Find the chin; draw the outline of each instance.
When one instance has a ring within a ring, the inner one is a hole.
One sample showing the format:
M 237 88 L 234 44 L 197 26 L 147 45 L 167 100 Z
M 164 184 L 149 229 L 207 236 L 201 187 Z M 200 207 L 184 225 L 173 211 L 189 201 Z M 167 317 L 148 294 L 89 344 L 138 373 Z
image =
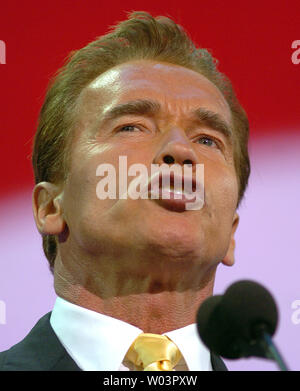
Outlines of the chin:
M 201 237 L 202 236 L 200 231 L 192 228 L 191 226 L 187 227 L 186 224 L 164 224 L 162 222 L 159 224 L 151 224 L 150 228 L 147 224 L 144 224 L 141 234 L 146 245 L 148 251 L 152 251 L 157 257 L 158 255 L 174 259 L 181 259 L 194 258 L 199 256 L 201 251 L 201 247 L 199 244 L 202 242 Z

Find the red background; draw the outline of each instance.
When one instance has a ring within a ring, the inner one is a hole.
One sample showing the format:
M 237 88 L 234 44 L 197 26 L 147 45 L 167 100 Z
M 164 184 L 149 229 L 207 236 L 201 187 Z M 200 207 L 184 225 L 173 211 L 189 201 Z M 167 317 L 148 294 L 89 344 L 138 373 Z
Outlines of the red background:
M 49 79 L 62 64 L 64 59 L 71 50 L 80 48 L 98 36 L 107 32 L 108 27 L 125 18 L 128 11 L 137 10 L 149 11 L 154 15 L 168 15 L 172 17 L 187 30 L 196 43 L 211 50 L 214 57 L 220 60 L 220 69 L 227 74 L 232 81 L 240 100 L 246 109 L 250 120 L 252 138 L 268 134 L 271 138 L 274 132 L 283 132 L 282 136 L 286 137 L 298 128 L 300 123 L 299 97 L 300 75 L 300 65 L 294 65 L 290 59 L 294 50 L 290 47 L 294 40 L 300 39 L 300 1 L 252 1 L 247 3 L 238 1 L 183 2 L 165 1 L 135 1 L 119 2 L 114 0 L 108 2 L 92 0 L 82 1 L 57 0 L 53 1 L 7 1 L 1 5 L 0 37 L 6 44 L 6 65 L 0 65 L 0 69 L 1 173 L 0 197 L 32 186 L 33 180 L 30 158 L 32 139 L 35 131 L 37 118 Z M 283 133 L 286 128 L 290 133 Z

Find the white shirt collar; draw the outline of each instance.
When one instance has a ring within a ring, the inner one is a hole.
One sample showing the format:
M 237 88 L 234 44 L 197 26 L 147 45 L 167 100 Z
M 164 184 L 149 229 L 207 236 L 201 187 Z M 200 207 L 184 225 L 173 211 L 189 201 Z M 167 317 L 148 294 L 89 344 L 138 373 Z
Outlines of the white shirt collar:
M 190 371 L 212 371 L 210 352 L 205 346 L 200 339 L 198 335 L 197 326 L 196 324 L 192 324 L 179 329 L 164 333 L 166 335 L 176 344 L 181 352 Z
M 59 297 L 57 297 L 50 319 L 50 323 L 54 331 L 62 344 L 72 358 L 81 369 L 87 371 L 118 371 L 126 353 L 135 338 L 144 331 L 136 327 L 120 320 L 95 312 L 71 303 Z M 177 344 L 185 360 L 190 371 L 202 371 L 211 370 L 210 353 L 200 340 L 197 333 L 196 325 L 192 324 L 183 328 L 164 333 L 168 336 Z

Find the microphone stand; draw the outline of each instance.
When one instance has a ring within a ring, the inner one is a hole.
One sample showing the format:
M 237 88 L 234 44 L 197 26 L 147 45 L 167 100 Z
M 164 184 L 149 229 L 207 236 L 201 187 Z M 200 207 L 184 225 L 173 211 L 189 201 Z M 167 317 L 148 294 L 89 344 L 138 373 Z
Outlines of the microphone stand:
M 248 356 L 264 357 L 275 361 L 281 371 L 289 371 L 282 357 L 274 343 L 269 332 L 269 327 L 264 323 L 257 323 L 252 329 L 252 340 L 244 347 L 244 351 L 248 354 L 244 356 Z
M 262 336 L 264 343 L 266 351 L 267 357 L 276 361 L 281 371 L 288 371 L 288 369 L 283 359 L 275 345 L 272 340 L 271 336 L 265 331 L 264 331 Z

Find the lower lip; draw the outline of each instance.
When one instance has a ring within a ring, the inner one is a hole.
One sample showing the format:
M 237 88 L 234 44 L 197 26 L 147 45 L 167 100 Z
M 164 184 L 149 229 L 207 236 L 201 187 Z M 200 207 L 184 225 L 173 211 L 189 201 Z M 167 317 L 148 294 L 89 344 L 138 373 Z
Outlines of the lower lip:
M 149 191 L 149 198 L 154 201 L 155 201 L 160 205 L 170 210 L 179 212 L 183 212 L 187 210 L 186 207 L 187 203 L 191 203 L 196 201 L 196 196 L 191 197 L 187 198 L 184 193 L 175 193 L 174 191 L 170 190 L 165 190 L 159 189 L 158 191 L 154 192 Z

